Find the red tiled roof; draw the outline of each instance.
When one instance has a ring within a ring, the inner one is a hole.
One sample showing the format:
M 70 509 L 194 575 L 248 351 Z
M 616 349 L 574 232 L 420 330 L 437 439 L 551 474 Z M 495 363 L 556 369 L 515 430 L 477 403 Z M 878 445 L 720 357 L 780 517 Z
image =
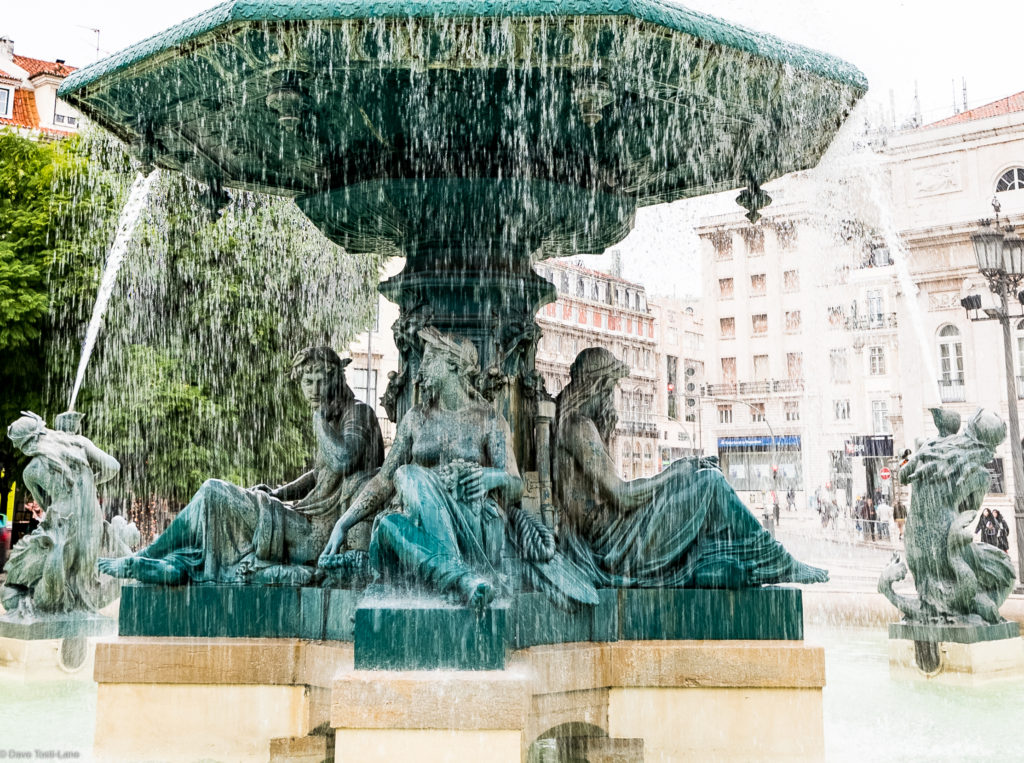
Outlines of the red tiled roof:
M 923 127 L 927 128 L 937 127 L 961 123 L 1017 112 L 1024 111 L 1024 91 L 993 102 L 929 124 Z
M 13 110 L 11 118 L 0 118 L 0 127 L 9 126 L 34 130 L 50 135 L 61 137 L 74 134 L 72 132 L 40 127 L 34 91 L 18 87 L 14 92 Z
M 72 67 L 62 63 L 52 62 L 28 57 L 15 54 L 12 61 L 18 66 L 27 71 L 30 78 L 37 75 L 44 74 L 49 74 L 60 77 L 66 77 L 75 71 L 76 67 Z

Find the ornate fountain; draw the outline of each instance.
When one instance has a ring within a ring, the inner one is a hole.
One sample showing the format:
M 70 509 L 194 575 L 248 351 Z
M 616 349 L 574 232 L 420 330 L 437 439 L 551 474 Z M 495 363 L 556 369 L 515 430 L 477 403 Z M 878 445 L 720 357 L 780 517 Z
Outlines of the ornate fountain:
M 127 143 L 143 164 L 187 173 L 207 184 L 214 199 L 228 186 L 290 196 L 324 234 L 353 253 L 380 251 L 406 258 L 405 270 L 380 286 L 402 311 L 394 330 L 402 362 L 383 399 L 399 428 L 444 381 L 428 345 L 448 353 L 450 366 L 482 369 L 466 399 L 487 401 L 472 420 L 494 432 L 509 427 L 509 461 L 540 476 L 542 513 L 552 491 L 547 478 L 558 459 L 547 447 L 554 406 L 535 368 L 537 309 L 555 299 L 554 289 L 532 271 L 535 260 L 602 251 L 630 233 L 637 208 L 735 188 L 752 224 L 771 200 L 760 188 L 768 180 L 815 165 L 867 85 L 861 72 L 837 59 L 656 0 L 381 1 L 238 2 L 225 3 L 67 78 L 59 95 Z M 677 686 L 690 646 L 662 653 L 659 670 L 638 652 L 607 649 L 665 639 L 788 639 L 809 668 L 798 676 L 768 676 L 779 660 L 724 651 L 695 657 L 737 667 L 754 660 L 754 684 L 821 698 L 820 651 L 802 647 L 802 614 L 798 589 L 757 587 L 763 582 L 815 579 L 813 569 L 755 574 L 738 556 L 680 572 L 678 587 L 660 588 L 640 573 L 576 580 L 580 568 L 553 539 L 568 530 L 517 506 L 518 484 L 510 478 L 499 485 L 518 555 L 538 589 L 489 606 L 491 590 L 477 586 L 466 609 L 387 600 L 388 590 L 321 587 L 127 586 L 121 609 L 121 636 L 230 636 L 354 640 L 354 655 L 340 651 L 331 670 L 310 673 L 308 660 L 273 688 L 333 687 L 332 739 L 357 756 L 368 729 L 444 729 L 463 757 L 515 758 L 554 720 L 526 710 L 535 697 L 606 692 L 584 715 L 594 728 L 630 743 L 640 736 L 628 721 L 610 722 L 607 693 Z M 146 660 L 167 661 L 169 645 L 158 640 L 111 644 L 97 654 L 97 677 L 105 686 L 103 716 L 118 715 L 117 685 L 161 684 Z M 388 469 L 407 511 L 376 522 L 369 548 L 378 570 L 409 564 L 407 516 L 419 528 L 429 523 L 408 510 L 408 494 L 423 495 L 423 471 Z M 685 465 L 714 499 L 698 498 L 723 518 L 726 535 L 746 533 L 768 548 L 731 501 L 732 492 L 706 463 Z M 554 661 L 533 654 L 531 678 L 509 668 L 510 651 L 566 642 L 588 643 Z M 174 682 L 244 685 L 237 666 L 210 678 L 196 666 L 184 669 Z M 607 358 L 580 355 L 578 384 L 598 372 L 613 382 L 621 371 Z M 469 465 L 430 489 L 488 479 Z M 819 744 L 820 727 L 802 735 L 789 726 L 784 745 Z M 365 749 L 399 756 L 402 742 L 382 736 Z M 570 420 L 563 418 L 554 450 L 571 456 Z M 331 536 L 334 552 L 352 535 L 347 525 Z M 109 734 L 96 743 L 110 753 L 122 743 Z M 454 668 L 446 678 L 406 670 Z M 581 660 L 598 672 L 570 668 L 564 659 Z M 545 582 L 570 602 L 559 608 Z M 310 729 L 298 726 L 279 736 L 302 737 Z M 719 690 L 735 685 L 715 679 L 703 685 Z M 683 705 L 664 707 L 669 716 L 688 713 Z M 697 741 L 687 755 L 711 754 Z M 217 642 L 226 653 L 250 647 Z M 153 688 L 151 703 L 171 701 Z M 139 665 L 129 677 L 117 666 Z M 214 728 L 193 733 L 218 739 Z

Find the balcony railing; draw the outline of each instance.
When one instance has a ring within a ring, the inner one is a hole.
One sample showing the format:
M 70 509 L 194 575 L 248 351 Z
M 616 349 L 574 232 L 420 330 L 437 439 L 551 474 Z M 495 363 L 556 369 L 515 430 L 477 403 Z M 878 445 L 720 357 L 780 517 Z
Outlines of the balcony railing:
M 940 379 L 938 382 L 941 402 L 945 403 L 952 402 L 962 402 L 966 400 L 965 393 L 965 387 L 963 379 Z M 1018 384 L 1018 390 L 1020 389 Z
M 897 328 L 898 324 L 897 315 L 894 311 L 893 313 L 853 317 L 846 317 L 844 325 L 847 330 L 858 331 L 867 331 Z
M 804 379 L 786 379 L 764 380 L 748 382 L 713 384 L 707 384 L 703 386 L 702 395 L 709 397 L 743 395 L 762 395 L 776 393 L 798 392 L 804 390 Z
M 658 436 L 658 431 L 657 426 L 654 422 L 646 421 L 619 421 L 617 427 L 617 431 L 622 434 L 635 435 Z

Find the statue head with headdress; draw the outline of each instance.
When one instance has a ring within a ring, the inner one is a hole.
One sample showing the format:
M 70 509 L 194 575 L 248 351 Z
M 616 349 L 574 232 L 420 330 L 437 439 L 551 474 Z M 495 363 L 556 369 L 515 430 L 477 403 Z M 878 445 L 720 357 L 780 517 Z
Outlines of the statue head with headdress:
M 591 347 L 581 351 L 571 365 L 569 370 L 570 382 L 557 397 L 557 420 L 572 414 L 583 414 L 593 421 L 606 445 L 614 433 L 618 418 L 615 407 L 614 392 L 616 385 L 621 378 L 629 375 L 629 367 L 605 348 Z
M 436 393 L 440 380 L 437 367 L 431 360 L 436 357 L 443 359 L 449 369 L 457 376 L 465 391 L 474 399 L 482 399 L 475 385 L 480 373 L 478 354 L 476 348 L 470 340 L 453 335 L 442 333 L 432 327 L 419 330 L 418 334 L 424 343 L 424 351 L 417 380 L 426 396 L 425 400 L 430 401 Z
M 341 358 L 330 346 L 315 346 L 305 348 L 295 355 L 292 361 L 290 374 L 292 379 L 298 381 L 304 395 L 312 407 L 322 409 L 330 419 L 340 413 L 355 395 L 348 386 L 345 377 L 345 367 L 352 362 L 349 358 Z
M 23 411 L 21 416 L 7 428 L 7 434 L 16 447 L 26 455 L 36 455 L 38 441 L 41 435 L 46 432 L 47 428 L 44 420 L 33 412 Z

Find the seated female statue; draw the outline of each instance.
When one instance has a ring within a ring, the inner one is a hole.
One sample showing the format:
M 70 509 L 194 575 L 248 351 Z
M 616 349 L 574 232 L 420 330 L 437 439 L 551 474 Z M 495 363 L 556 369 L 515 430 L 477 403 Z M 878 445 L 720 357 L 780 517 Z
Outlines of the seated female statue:
M 313 565 L 335 522 L 383 459 L 383 441 L 374 409 L 356 400 L 345 379 L 344 368 L 350 360 L 342 360 L 330 347 L 313 347 L 301 351 L 293 361 L 292 372 L 313 410 L 313 427 L 318 447 L 312 471 L 274 490 L 264 484 L 248 490 L 217 479 L 207 480 L 185 508 L 150 546 L 127 558 L 100 560 L 100 569 L 111 575 L 154 583 L 177 584 L 187 582 L 269 582 L 305 584 L 313 577 Z M 369 526 L 365 532 L 351 538 L 346 548 L 367 548 Z
M 680 459 L 656 476 L 628 481 L 620 480 L 606 444 L 615 428 L 614 390 L 618 379 L 628 375 L 628 367 L 603 348 L 587 348 L 578 355 L 570 369 L 570 382 L 558 396 L 553 455 L 554 490 L 560 509 L 560 547 L 567 556 L 588 573 L 596 586 L 734 588 L 781 582 L 809 583 L 827 581 L 827 571 L 798 562 L 764 529 L 716 468 L 705 468 L 695 459 Z
M 475 389 L 472 380 L 479 371 L 476 349 L 469 340 L 446 336 L 431 328 L 420 331 L 425 347 L 418 375 L 420 402 L 401 419 L 394 443 L 379 472 L 365 486 L 335 526 L 320 563 L 330 568 L 353 525 L 384 507 L 394 493 L 398 494 L 403 512 L 382 514 L 374 525 L 370 547 L 371 562 L 378 574 L 418 582 L 478 609 L 488 606 L 501 586 L 501 568 L 506 529 L 503 511 L 496 498 L 512 503 L 520 498 L 523 487 L 513 451 L 509 425 Z

